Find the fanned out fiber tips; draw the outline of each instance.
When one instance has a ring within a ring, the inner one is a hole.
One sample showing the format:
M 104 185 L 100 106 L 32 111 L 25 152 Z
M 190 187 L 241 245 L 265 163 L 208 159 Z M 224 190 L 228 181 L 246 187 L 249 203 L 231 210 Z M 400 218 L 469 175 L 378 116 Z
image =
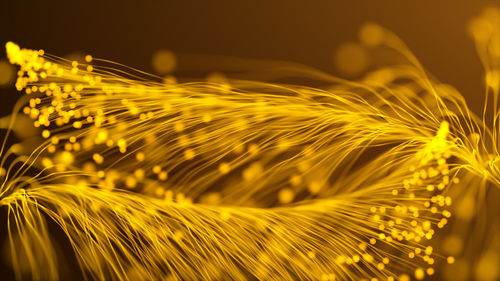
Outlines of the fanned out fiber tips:
M 163 81 L 152 75 L 88 55 L 84 61 L 70 61 L 45 52 L 21 48 L 11 41 L 5 44 L 9 62 L 19 67 L 16 87 L 26 99 L 19 102 L 23 117 L 14 115 L 5 120 L 6 128 L 17 128 L 18 143 L 1 149 L 1 205 L 8 210 L 9 260 L 17 279 L 61 280 L 61 254 L 52 233 L 56 227 L 69 245 L 84 278 L 95 280 L 421 280 L 436 273 L 443 264 L 454 264 L 457 258 L 449 254 L 449 243 L 441 228 L 455 229 L 454 213 L 461 219 L 468 214 L 462 208 L 466 192 L 480 192 L 499 183 L 497 102 L 500 76 L 497 50 L 498 14 L 486 11 L 470 28 L 487 73 L 488 94 L 483 117 L 475 115 L 455 88 L 431 78 L 407 48 L 394 34 L 374 24 L 363 27 L 360 37 L 366 48 L 386 47 L 406 58 L 407 64 L 378 68 L 357 81 L 347 81 L 298 65 L 296 71 L 327 85 L 319 87 L 218 77 L 179 83 L 174 80 Z M 28 117 L 38 135 L 21 134 Z M 479 25 L 491 28 L 486 34 Z

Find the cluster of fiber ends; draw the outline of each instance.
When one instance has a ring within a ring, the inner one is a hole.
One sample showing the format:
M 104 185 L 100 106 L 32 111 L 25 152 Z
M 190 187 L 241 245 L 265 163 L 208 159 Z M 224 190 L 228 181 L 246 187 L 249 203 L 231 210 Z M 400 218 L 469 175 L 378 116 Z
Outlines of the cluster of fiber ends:
M 418 166 L 409 166 L 409 171 L 413 173 L 412 177 L 405 180 L 400 188 L 393 189 L 392 194 L 397 198 L 405 197 L 415 204 L 405 205 L 397 205 L 393 208 L 381 207 L 371 207 L 372 221 L 378 224 L 379 235 L 369 239 L 369 244 L 374 245 L 381 243 L 400 243 L 405 240 L 409 245 L 405 253 L 410 263 L 418 265 L 414 271 L 413 275 L 415 279 L 420 280 L 424 279 L 426 275 L 430 276 L 435 273 L 434 267 L 437 258 L 442 260 L 442 256 L 434 256 L 434 250 L 432 246 L 422 246 L 424 240 L 431 240 L 435 232 L 435 228 L 444 228 L 452 214 L 448 209 L 451 205 L 452 201 L 450 197 L 441 195 L 441 191 L 453 183 L 457 184 L 460 180 L 456 176 L 450 179 L 450 171 L 447 161 L 451 156 L 446 147 L 446 136 L 448 132 L 448 124 L 443 122 L 434 140 L 428 145 L 428 149 L 419 154 L 420 162 Z M 357 262 L 361 259 L 372 259 L 371 255 L 362 255 L 348 258 L 340 257 L 336 260 L 340 263 L 348 263 Z M 382 271 L 389 262 L 389 257 L 384 257 L 376 267 Z M 410 276 L 402 273 L 397 280 L 410 280 Z M 451 264 L 455 262 L 454 256 L 446 257 L 446 262 Z M 360 249 L 365 250 L 367 245 L 361 244 Z M 387 280 L 396 280 L 390 275 Z M 381 280 L 372 277 L 371 281 Z M 427 265 L 422 267 L 422 262 Z
M 88 116 L 91 113 L 87 110 L 78 111 L 73 109 L 77 106 L 73 103 L 68 105 L 69 111 L 65 106 L 63 101 L 69 97 L 78 100 L 82 97 L 79 92 L 83 89 L 83 85 L 79 84 L 74 86 L 68 82 L 62 87 L 54 82 L 38 86 L 36 83 L 48 77 L 63 77 L 70 80 L 74 78 L 77 80 L 81 79 L 78 75 L 78 62 L 74 61 L 71 63 L 72 68 L 69 70 L 56 63 L 51 62 L 43 57 L 45 51 L 41 50 L 37 51 L 28 49 L 20 49 L 18 45 L 8 41 L 6 48 L 10 62 L 14 64 L 18 64 L 20 68 L 15 86 L 20 91 L 24 89 L 26 94 L 37 93 L 42 93 L 51 98 L 51 102 L 50 106 L 45 106 L 40 109 L 36 108 L 41 102 L 41 98 L 34 98 L 29 101 L 29 107 L 24 107 L 24 113 L 28 114 L 31 118 L 35 119 L 34 125 L 38 127 L 42 126 L 49 127 L 53 121 L 57 126 L 62 126 L 69 123 L 71 118 L 86 118 L 87 121 L 94 121 L 98 126 L 100 121 Z M 91 85 L 100 80 L 101 76 L 97 76 L 84 75 L 83 79 Z M 75 128 L 82 128 L 82 121 L 74 121 L 71 125 Z M 49 120 L 49 116 L 55 113 L 60 116 L 54 120 Z M 92 66 L 89 64 L 86 68 L 88 72 L 92 72 Z M 87 63 L 92 60 L 92 56 L 86 56 Z M 49 132 L 44 130 L 44 137 L 49 137 Z
M 379 244 L 381 249 L 404 243 L 401 252 L 406 255 L 404 265 L 415 270 L 412 275 L 419 281 L 427 275 L 433 275 L 435 271 L 433 266 L 436 262 L 436 256 L 432 246 L 424 246 L 424 241 L 432 238 L 435 232 L 435 227 L 441 228 L 446 225 L 451 214 L 447 209 L 451 204 L 451 198 L 440 194 L 450 183 L 458 183 L 458 178 L 451 177 L 447 161 L 450 155 L 447 151 L 447 143 L 448 124 L 444 122 L 433 141 L 428 145 L 428 149 L 419 155 L 420 163 L 407 168 L 413 176 L 401 182 L 401 186 L 392 190 L 393 201 L 400 203 L 393 206 L 383 205 L 369 207 L 370 223 L 373 231 L 371 237 L 363 237 L 366 241 L 361 242 L 353 255 L 340 255 L 335 259 L 340 267 L 362 268 L 369 264 L 381 272 L 369 281 L 385 280 L 380 277 L 385 276 L 387 281 L 398 280 L 411 280 L 408 274 L 394 274 L 402 271 L 391 266 L 391 260 L 402 258 L 391 256 L 388 252 L 384 257 L 384 250 L 376 250 Z M 71 62 L 63 66 L 44 57 L 44 52 L 25 49 L 21 49 L 10 41 L 6 46 L 10 62 L 21 66 L 15 88 L 28 94 L 43 93 L 44 97 L 33 97 L 22 111 L 33 119 L 35 127 L 45 127 L 41 135 L 49 141 L 47 151 L 55 156 L 42 158 L 44 167 L 64 170 L 75 162 L 74 153 L 102 144 L 109 148 L 115 147 L 124 155 L 127 151 L 127 139 L 110 136 L 106 130 L 100 130 L 87 142 L 79 142 L 76 136 L 65 137 L 62 145 L 60 136 L 54 135 L 51 128 L 80 129 L 86 127 L 100 128 L 104 122 L 116 122 L 113 116 L 106 116 L 101 108 L 91 111 L 85 108 L 80 109 L 77 103 L 81 98 L 86 87 L 100 83 L 103 78 L 99 75 L 92 75 L 93 68 L 90 64 L 81 66 L 78 62 Z M 155 175 L 157 181 L 166 181 L 169 174 L 158 165 L 152 166 L 150 172 L 140 168 L 135 169 L 132 175 L 121 175 L 117 170 L 96 170 L 95 165 L 101 165 L 105 161 L 101 153 L 94 152 L 91 158 L 94 163 L 88 162 L 83 165 L 83 170 L 97 173 L 91 180 L 101 186 L 113 187 L 116 180 L 122 179 L 126 188 L 133 188 L 150 175 Z M 293 191 L 284 188 L 278 195 L 280 203 L 291 203 L 294 198 Z M 262 167 L 255 165 L 251 165 L 242 173 L 243 179 L 252 178 L 255 173 L 261 173 Z M 174 196 L 172 192 L 159 187 L 156 191 L 156 195 L 172 200 Z M 128 114 L 146 119 L 151 112 L 138 112 L 138 107 L 133 107 Z M 43 83 L 47 77 L 64 77 L 64 81 L 74 82 L 57 84 L 56 79 Z M 229 165 L 223 162 L 219 166 L 219 173 L 226 174 L 230 171 Z M 326 273 L 321 276 L 321 280 L 336 280 L 337 276 L 333 273 Z M 175 199 L 179 202 L 192 202 L 180 192 Z M 194 151 L 186 150 L 184 158 L 188 160 L 194 158 Z M 144 161 L 145 153 L 139 152 L 135 154 L 136 161 Z M 291 178 L 290 183 L 300 181 L 299 175 Z M 315 253 L 311 251 L 308 255 L 312 261 L 315 257 Z M 454 263 L 454 257 L 447 257 L 447 263 Z M 92 57 L 87 55 L 86 62 L 91 63 Z M 127 101 L 122 101 L 122 105 L 128 105 Z M 62 146 L 64 151 L 57 151 Z M 184 130 L 176 127 L 176 131 Z M 43 100 L 48 99 L 49 103 Z

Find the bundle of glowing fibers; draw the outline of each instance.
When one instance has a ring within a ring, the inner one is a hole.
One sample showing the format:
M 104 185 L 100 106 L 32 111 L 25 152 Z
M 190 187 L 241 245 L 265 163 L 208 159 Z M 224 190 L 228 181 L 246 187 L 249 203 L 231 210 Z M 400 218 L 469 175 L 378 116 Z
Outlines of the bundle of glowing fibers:
M 333 85 L 325 89 L 296 85 L 237 80 L 178 83 L 155 82 L 155 77 L 117 64 L 87 56 L 85 62 L 69 61 L 39 51 L 24 49 L 9 41 L 6 46 L 10 62 L 20 66 L 16 88 L 31 97 L 23 110 L 42 131 L 43 140 L 38 147 L 8 164 L 5 160 L 21 153 L 9 149 L 2 157 L 3 176 L 1 204 L 8 207 L 12 262 L 17 278 L 55 279 L 59 276 L 57 258 L 46 220 L 53 220 L 67 236 L 84 275 L 90 279 L 157 280 L 360 280 L 408 280 L 412 275 L 418 280 L 435 273 L 434 265 L 455 260 L 435 252 L 432 242 L 450 218 L 451 193 L 476 180 L 478 186 L 485 186 L 485 179 L 498 184 L 497 102 L 499 83 L 498 14 L 490 9 L 471 28 L 487 71 L 488 94 L 493 100 L 493 121 L 488 123 L 486 111 L 482 119 L 469 111 L 462 97 L 451 88 L 430 78 L 410 52 L 394 35 L 372 24 L 365 28 L 369 45 L 380 45 L 397 50 L 409 60 L 408 64 L 378 69 L 359 82 L 346 81 L 304 68 L 302 73 Z M 30 169 L 38 172 L 32 176 L 26 176 Z M 467 180 L 459 182 L 459 172 Z M 491 28 L 485 35 L 484 24 Z

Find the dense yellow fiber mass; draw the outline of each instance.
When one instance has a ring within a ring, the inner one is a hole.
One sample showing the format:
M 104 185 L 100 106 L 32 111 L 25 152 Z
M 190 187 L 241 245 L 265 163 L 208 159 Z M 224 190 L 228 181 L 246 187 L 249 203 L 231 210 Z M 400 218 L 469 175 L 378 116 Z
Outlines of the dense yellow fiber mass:
M 382 45 L 404 56 L 409 63 L 375 70 L 358 81 L 346 81 L 305 67 L 296 70 L 329 86 L 321 87 L 230 79 L 165 83 L 158 77 L 114 63 L 87 55 L 84 61 L 69 61 L 39 50 L 24 49 L 11 42 L 5 44 L 9 61 L 19 67 L 16 89 L 24 92 L 24 100 L 5 128 L 12 128 L 18 111 L 32 119 L 34 126 L 40 129 L 40 142 L 26 153 L 2 146 L 0 203 L 8 209 L 12 264 L 18 280 L 27 275 L 36 280 L 59 279 L 57 256 L 46 220 L 54 221 L 66 234 L 85 277 L 100 280 L 351 280 L 421 280 L 437 271 L 437 264 L 454 263 L 456 258 L 439 253 L 442 247 L 453 250 L 463 242 L 454 236 L 443 243 L 434 242 L 453 217 L 453 202 L 462 200 L 461 192 L 475 182 L 478 190 L 489 183 L 500 184 L 497 107 L 500 76 L 499 14 L 497 10 L 488 10 L 471 25 L 470 30 L 486 70 L 487 98 L 484 116 L 478 117 L 469 110 L 462 96 L 454 89 L 431 78 L 412 54 L 395 35 L 374 24 L 366 25 L 359 35 L 367 49 Z M 490 269 L 492 265 L 485 259 L 480 268 Z M 489 274 L 482 271 L 477 275 L 486 280 Z

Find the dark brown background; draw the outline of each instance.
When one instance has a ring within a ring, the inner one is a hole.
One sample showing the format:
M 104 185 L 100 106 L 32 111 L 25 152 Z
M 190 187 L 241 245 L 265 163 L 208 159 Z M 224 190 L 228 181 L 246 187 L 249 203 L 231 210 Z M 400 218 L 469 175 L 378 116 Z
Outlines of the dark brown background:
M 80 51 L 116 61 L 151 72 L 151 53 L 160 48 L 167 48 L 173 51 L 209 55 L 225 55 L 247 58 L 278 59 L 303 63 L 334 74 L 332 54 L 336 47 L 347 40 L 355 40 L 359 26 L 366 21 L 374 21 L 395 32 L 407 43 L 426 67 L 439 79 L 455 86 L 467 97 L 474 109 L 480 108 L 483 93 L 481 87 L 482 71 L 472 44 L 465 32 L 465 24 L 485 6 L 499 1 L 466 1 L 456 0 L 434 1 L 209 1 L 111 1 L 3 1 L 1 5 L 0 29 L 2 45 L 8 39 L 26 47 L 45 50 L 62 56 L 76 51 Z
M 43 49 L 50 53 L 63 56 L 78 51 L 109 59 L 151 72 L 151 54 L 162 47 L 177 52 L 208 55 L 224 55 L 255 59 L 276 59 L 303 63 L 334 74 L 333 53 L 336 47 L 343 42 L 356 39 L 358 27 L 366 21 L 374 21 L 395 32 L 406 42 L 427 69 L 440 80 L 454 85 L 461 91 L 476 112 L 481 108 L 483 94 L 481 78 L 483 74 L 472 43 L 466 35 L 465 27 L 468 20 L 479 13 L 482 8 L 498 1 L 463 1 L 457 0 L 435 1 L 238 1 L 135 1 L 135 3 L 123 1 L 14 1 L 2 0 L 0 6 L 0 44 L 10 40 L 28 48 Z M 18 94 L 11 88 L 1 88 L 0 105 L 1 115 L 7 114 Z M 5 235 L 5 224 L 2 218 L 0 227 L 1 237 Z

